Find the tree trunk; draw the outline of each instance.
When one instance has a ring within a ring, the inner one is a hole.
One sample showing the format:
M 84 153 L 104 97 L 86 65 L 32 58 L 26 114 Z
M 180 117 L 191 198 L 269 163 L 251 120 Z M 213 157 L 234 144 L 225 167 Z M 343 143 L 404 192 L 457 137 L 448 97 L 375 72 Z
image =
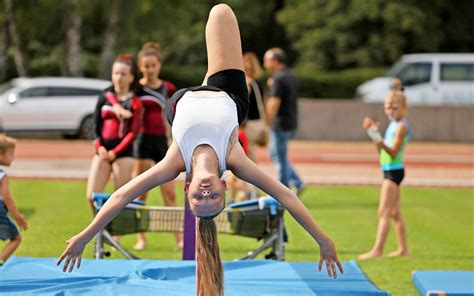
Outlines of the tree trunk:
M 81 27 L 82 23 L 80 7 L 80 0 L 68 0 L 68 4 L 69 12 L 67 18 L 68 18 L 67 37 L 67 71 L 68 75 L 73 76 L 82 76 L 81 63 Z
M 101 55 L 99 70 L 99 77 L 105 79 L 110 79 L 110 69 L 114 59 L 115 54 L 114 49 L 118 34 L 119 30 L 119 26 L 118 25 L 120 17 L 120 0 L 113 0 L 108 22 L 107 28 L 105 33 L 104 44 Z
M 0 39 L 0 82 L 2 82 L 6 80 L 7 72 L 7 62 L 8 56 L 7 58 L 8 40 L 8 22 L 6 18 L 4 18 L 4 19 L 1 25 L 2 25 L 0 33 L 1 34 Z
M 4 0 L 5 18 L 9 25 L 9 31 L 13 46 L 14 50 L 14 60 L 16 65 L 18 76 L 26 76 L 27 74 L 25 63 L 24 55 L 21 49 L 21 43 L 13 13 L 13 7 L 12 0 Z

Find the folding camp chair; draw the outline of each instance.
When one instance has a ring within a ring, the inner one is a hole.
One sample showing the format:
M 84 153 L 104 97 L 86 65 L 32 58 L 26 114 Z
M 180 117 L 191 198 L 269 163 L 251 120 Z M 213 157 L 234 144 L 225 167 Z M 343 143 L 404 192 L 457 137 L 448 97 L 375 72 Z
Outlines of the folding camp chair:
M 271 248 L 268 259 L 284 260 L 283 221 L 284 210 L 278 202 L 269 196 L 229 205 L 215 220 L 218 232 L 254 238 L 263 241 L 262 245 L 255 250 L 250 251 L 240 260 L 253 259 L 267 249 Z M 184 232 L 184 209 L 180 207 L 168 207 L 146 206 L 142 202 L 134 201 L 129 204 L 102 230 L 95 236 L 94 257 L 98 259 L 111 254 L 104 249 L 104 242 L 114 247 L 127 259 L 140 259 L 127 250 L 113 239 L 113 235 L 122 235 L 143 232 Z M 95 213 L 97 213 L 109 197 L 109 194 L 99 193 L 93 193 Z

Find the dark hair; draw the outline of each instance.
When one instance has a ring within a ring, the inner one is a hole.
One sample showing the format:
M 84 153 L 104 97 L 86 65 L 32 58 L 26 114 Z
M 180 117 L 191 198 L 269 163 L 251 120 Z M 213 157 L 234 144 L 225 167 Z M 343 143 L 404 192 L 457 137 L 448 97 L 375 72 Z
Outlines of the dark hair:
M 282 64 L 287 64 L 287 58 L 286 54 L 283 49 L 276 47 L 269 49 L 268 51 L 272 53 L 272 59 L 277 61 Z
M 136 93 L 141 87 L 139 80 L 138 68 L 135 59 L 132 55 L 126 53 L 120 55 L 115 59 L 114 64 L 116 63 L 120 63 L 128 65 L 130 67 L 130 71 L 134 78 L 131 84 L 130 85 L 130 91 L 134 92 Z
M 138 55 L 138 61 L 140 61 L 143 57 L 148 56 L 155 56 L 161 64 L 162 60 L 162 58 L 161 51 L 159 43 L 151 42 L 146 42 L 142 47 Z
M 215 221 L 211 218 L 199 218 L 198 220 L 196 240 L 196 255 L 197 277 L 197 295 L 200 296 L 209 296 L 207 295 L 218 296 L 223 295 L 224 279 L 224 274 L 220 254 L 220 252 L 217 235 L 217 229 Z

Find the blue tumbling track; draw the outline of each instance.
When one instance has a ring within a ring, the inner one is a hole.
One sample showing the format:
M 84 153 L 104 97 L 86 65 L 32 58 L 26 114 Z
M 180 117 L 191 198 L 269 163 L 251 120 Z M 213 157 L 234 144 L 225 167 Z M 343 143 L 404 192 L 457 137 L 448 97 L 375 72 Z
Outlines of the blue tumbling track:
M 195 266 L 194 261 L 121 260 L 83 260 L 81 269 L 68 273 L 63 273 L 60 268 L 55 266 L 56 258 L 28 258 L 12 257 L 0 270 L 0 295 L 35 295 L 39 294 L 64 295 L 195 295 Z M 343 263 L 345 274 L 336 279 L 328 278 L 326 271 L 318 273 L 316 263 L 302 262 L 295 263 L 263 260 L 224 262 L 225 276 L 225 295 L 233 296 L 248 295 L 283 295 L 354 296 L 391 295 L 380 290 L 369 281 L 357 264 L 353 261 Z
M 474 296 L 474 271 L 415 271 L 413 274 L 413 282 L 422 295 L 436 296 L 440 295 L 447 296 Z

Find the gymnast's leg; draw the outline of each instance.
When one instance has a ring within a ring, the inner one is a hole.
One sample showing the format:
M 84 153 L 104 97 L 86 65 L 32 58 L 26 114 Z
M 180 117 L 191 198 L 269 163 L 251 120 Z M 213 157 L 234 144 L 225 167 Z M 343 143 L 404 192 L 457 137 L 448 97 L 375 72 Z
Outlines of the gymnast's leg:
M 222 70 L 233 69 L 243 70 L 242 45 L 241 47 L 240 33 L 236 17 L 230 7 L 224 4 L 220 4 L 215 6 L 214 6 L 210 12 L 206 28 L 206 42 L 208 62 L 208 68 L 205 80 L 206 81 L 209 76 Z

